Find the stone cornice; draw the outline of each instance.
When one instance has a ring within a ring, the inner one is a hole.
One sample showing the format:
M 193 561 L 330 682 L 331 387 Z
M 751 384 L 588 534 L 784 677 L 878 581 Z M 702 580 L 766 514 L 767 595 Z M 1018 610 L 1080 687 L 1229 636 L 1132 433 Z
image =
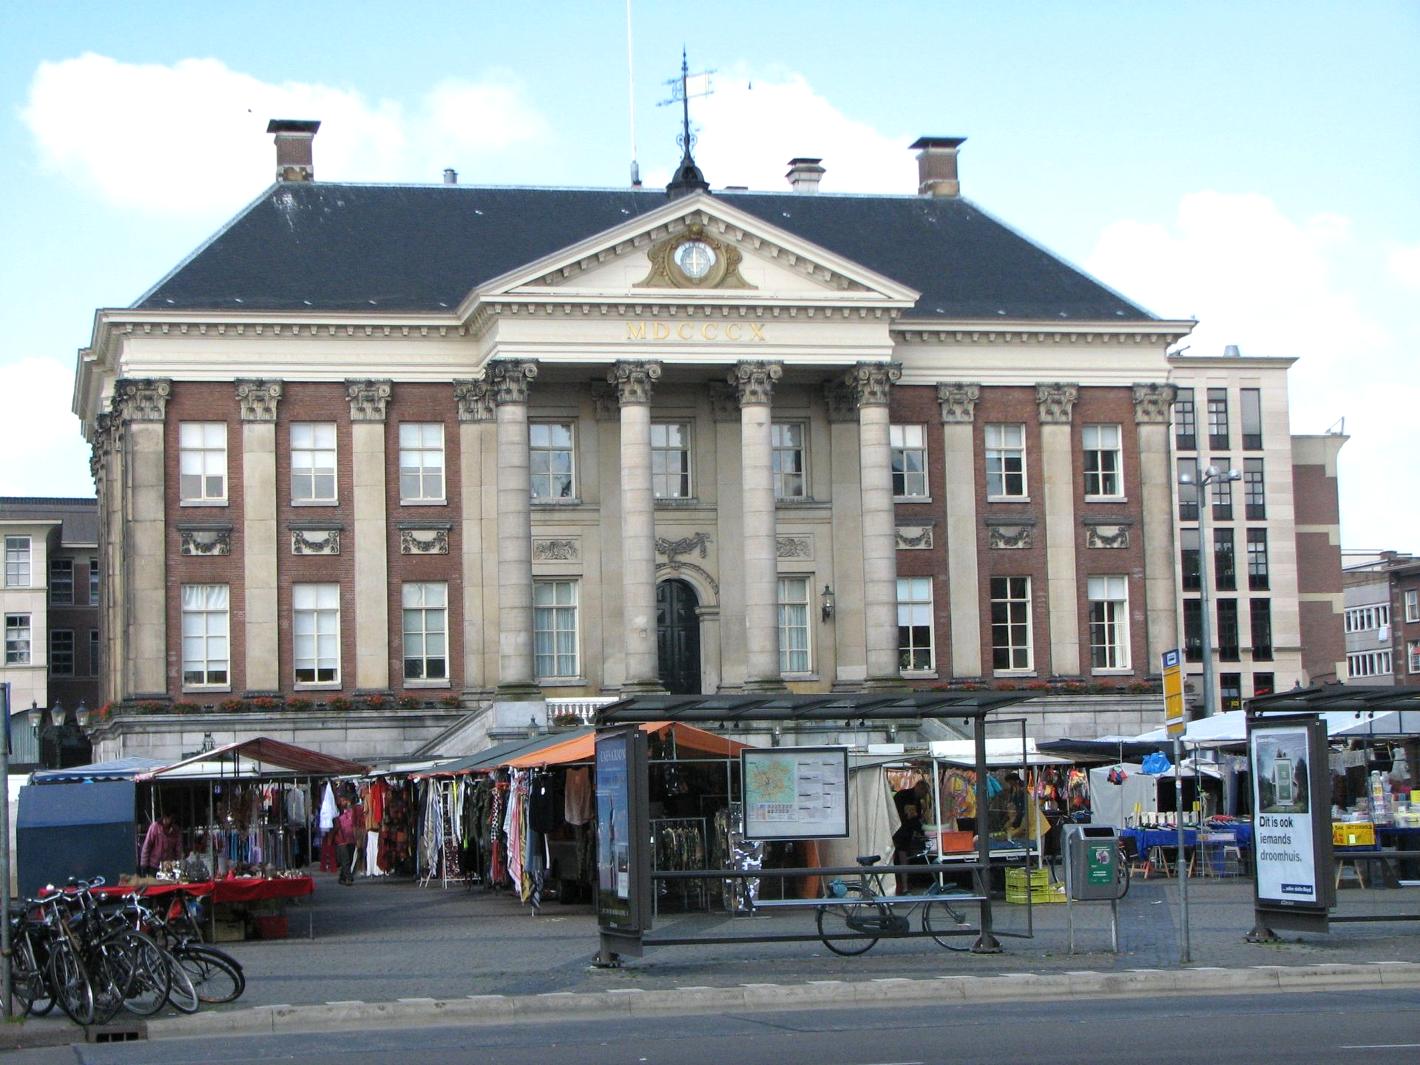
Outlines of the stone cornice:
M 904 316 L 899 317 L 892 326 L 893 338 L 905 344 L 1011 344 L 1022 345 L 1045 344 L 1132 344 L 1136 345 L 1172 343 L 1190 332 L 1195 323 L 1175 321 L 1114 323 L 1110 322 L 1091 322 L 952 321 L 930 322 Z

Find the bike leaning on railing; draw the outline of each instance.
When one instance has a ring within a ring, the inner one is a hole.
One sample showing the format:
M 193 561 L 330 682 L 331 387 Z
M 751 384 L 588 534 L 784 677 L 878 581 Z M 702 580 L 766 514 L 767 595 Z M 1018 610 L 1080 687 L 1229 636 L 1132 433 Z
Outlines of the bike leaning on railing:
M 980 898 L 945 883 L 944 869 L 928 851 L 914 856 L 914 860 L 928 863 L 915 869 L 913 875 L 931 874 L 933 880 L 924 890 L 896 895 L 886 892 L 883 871 L 872 868 L 882 859 L 879 855 L 858 856 L 856 860 L 861 869 L 855 879 L 833 878 L 825 886 L 825 901 L 818 905 L 816 919 L 818 934 L 830 951 L 845 956 L 862 955 L 883 938 L 911 935 L 911 916 L 921 909 L 921 929 L 943 947 L 955 951 L 965 951 L 975 930 L 969 927 L 965 913 L 955 905 Z

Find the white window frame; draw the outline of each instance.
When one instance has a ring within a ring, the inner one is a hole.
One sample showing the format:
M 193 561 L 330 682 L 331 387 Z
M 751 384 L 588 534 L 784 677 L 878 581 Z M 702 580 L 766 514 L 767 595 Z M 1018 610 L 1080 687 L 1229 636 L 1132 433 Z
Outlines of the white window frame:
M 101 646 L 99 630 L 90 628 L 89 633 L 89 675 L 97 677 L 101 674 Z
M 782 676 L 801 676 L 811 674 L 813 667 L 813 635 L 810 620 L 810 611 L 813 583 L 810 576 L 782 575 L 777 578 L 776 593 L 776 614 L 778 631 L 779 669 Z
M 340 589 L 338 584 L 296 584 L 292 586 L 292 660 L 294 684 L 297 689 L 337 689 L 341 687 L 341 622 Z M 328 671 L 330 675 L 322 677 L 322 673 Z M 302 680 L 303 671 L 308 675 Z
M 231 686 L 230 587 L 224 584 L 190 584 L 181 587 L 181 638 L 182 686 L 184 691 L 229 691 Z
M 32 578 L 33 544 L 31 536 L 6 534 L 5 539 L 5 588 L 27 588 L 31 586 Z
M 1407 641 L 1407 652 L 1408 672 L 1411 674 L 1420 674 L 1420 639 Z
M 66 558 L 52 558 L 48 560 L 49 580 L 48 600 L 51 605 L 64 606 L 75 605 L 74 569 L 73 560 Z M 67 569 L 67 582 L 56 583 L 56 575 L 65 573 Z M 67 585 L 67 597 L 61 597 L 59 589 Z
M 33 622 L 32 615 L 28 613 L 8 612 L 4 614 L 4 627 L 5 653 L 4 662 L 6 666 L 20 666 L 33 664 Z
M 1420 589 L 1405 589 L 1404 594 L 1404 607 L 1405 619 L 1407 623 L 1420 622 Z
M 894 498 L 904 500 L 929 501 L 927 460 L 928 448 L 926 426 L 919 424 L 892 424 L 890 428 L 891 461 Z M 915 468 L 908 460 L 915 458 Z
M 694 492 L 692 469 L 692 448 L 691 425 L 685 421 L 656 421 L 651 424 L 651 466 L 653 497 L 658 500 L 693 498 Z M 679 430 L 681 440 L 679 444 L 673 442 L 673 430 Z
M 89 560 L 89 605 L 97 605 L 100 601 L 100 562 L 97 558 Z
M 1347 653 L 1348 679 L 1359 679 L 1371 677 L 1393 675 L 1393 658 L 1391 649 L 1380 649 L 1368 651 Z
M 1123 575 L 1109 575 L 1087 577 L 1087 587 L 1091 673 L 1128 673 L 1131 669 L 1128 577 Z
M 1026 427 L 1024 423 L 987 423 L 984 427 L 984 447 L 987 500 L 1028 500 L 1027 457 Z M 1019 478 L 1019 491 L 1009 491 L 1015 478 Z M 1018 469 L 1010 468 L 1013 462 L 1018 465 Z
M 776 501 L 808 499 L 809 476 L 807 464 L 808 424 L 802 421 L 784 421 L 771 423 L 771 474 Z M 786 469 L 786 464 L 796 465 L 798 469 Z M 791 438 L 797 434 L 797 443 Z
M 402 670 L 405 687 L 432 686 L 448 687 L 450 683 L 448 585 L 444 582 L 405 582 L 401 589 Z
M 899 577 L 897 581 L 897 604 L 899 671 L 905 675 L 935 674 L 935 623 L 932 577 Z M 925 629 L 925 643 L 917 643 L 917 636 Z M 925 659 L 919 658 L 925 652 Z
M 71 629 L 51 629 L 49 635 L 48 660 L 48 671 L 51 676 L 60 677 L 76 677 L 76 655 L 75 632 Z M 67 649 L 60 646 L 67 641 Z
M 401 503 L 417 505 L 444 504 L 447 500 L 447 468 L 445 446 L 445 425 L 441 422 L 401 422 L 398 426 L 399 485 Z M 407 480 L 412 480 L 415 491 L 409 493 Z
M 992 664 L 993 675 L 1027 674 L 1033 671 L 1033 625 L 1032 580 L 1030 576 L 1018 575 L 998 575 L 987 579 L 991 610 L 990 616 Z M 995 666 L 996 650 L 1004 647 L 1010 664 L 1003 667 Z M 994 581 L 1007 581 L 1005 597 L 997 597 L 992 587 Z M 996 616 L 998 605 L 1005 609 L 1005 622 L 997 622 Z M 1017 642 L 1015 638 L 1017 630 L 1024 627 L 1024 642 Z M 997 643 L 997 635 L 1004 625 L 1005 643 Z
M 1123 475 L 1123 430 L 1120 424 L 1087 424 L 1082 427 L 1084 482 L 1085 498 L 1095 500 L 1122 500 L 1125 495 Z
M 1348 634 L 1377 630 L 1390 624 L 1390 603 L 1375 603 L 1349 608 L 1344 611 L 1344 631 Z
M 575 579 L 559 578 L 534 581 L 533 610 L 533 636 L 534 672 L 538 680 L 544 682 L 560 681 L 573 682 L 581 680 L 580 631 L 580 582 Z M 570 636 L 570 650 L 566 645 Z M 546 649 L 538 651 L 541 644 Z
M 338 458 L 338 428 L 335 422 L 301 422 L 289 423 L 290 468 L 290 493 L 292 506 L 320 506 L 337 505 L 339 493 Z M 318 479 L 329 476 L 330 495 L 317 495 Z
M 533 502 L 550 503 L 563 503 L 575 501 L 578 493 L 576 423 L 564 420 L 537 420 L 529 422 L 530 493 Z M 565 445 L 538 438 L 552 428 L 566 431 L 568 441 Z M 566 454 L 566 470 L 556 469 L 555 456 Z M 563 492 L 555 491 L 556 485 L 565 477 L 567 490 Z
M 179 498 L 182 505 L 224 505 L 228 498 L 227 454 L 228 442 L 228 425 L 224 422 L 179 422 Z

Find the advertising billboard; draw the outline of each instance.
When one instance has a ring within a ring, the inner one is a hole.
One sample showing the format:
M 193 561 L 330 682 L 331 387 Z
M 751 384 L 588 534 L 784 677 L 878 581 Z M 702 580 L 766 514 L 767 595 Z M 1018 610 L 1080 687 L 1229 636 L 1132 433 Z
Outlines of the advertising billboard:
M 841 747 L 799 747 L 771 749 L 743 749 L 741 779 L 746 838 L 755 840 L 845 838 L 849 835 L 847 790 L 848 774 L 847 748 Z
M 646 737 L 638 728 L 632 726 L 599 732 L 596 738 L 595 784 L 597 815 L 597 911 L 602 932 L 619 932 L 638 935 L 650 927 L 649 918 L 651 912 Z
M 1249 724 L 1248 744 L 1253 797 L 1256 877 L 1255 901 L 1258 908 L 1325 912 L 1335 903 L 1332 863 L 1328 756 L 1325 725 L 1313 716 L 1251 720 Z

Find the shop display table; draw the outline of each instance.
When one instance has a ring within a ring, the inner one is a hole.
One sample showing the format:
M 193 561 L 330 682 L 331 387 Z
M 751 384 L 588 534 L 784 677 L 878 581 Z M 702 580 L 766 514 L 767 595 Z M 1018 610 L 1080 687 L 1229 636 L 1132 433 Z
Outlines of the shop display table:
M 105 885 L 91 889 L 94 896 L 103 899 L 120 899 L 138 893 L 145 898 L 156 899 L 179 893 L 210 899 L 213 904 L 208 923 L 209 939 L 213 939 L 217 924 L 216 905 L 245 904 L 301 899 L 314 895 L 315 883 L 310 876 L 268 878 L 248 877 L 196 882 L 182 882 L 148 879 L 129 884 Z M 313 939 L 313 915 L 308 905 L 308 937 Z

